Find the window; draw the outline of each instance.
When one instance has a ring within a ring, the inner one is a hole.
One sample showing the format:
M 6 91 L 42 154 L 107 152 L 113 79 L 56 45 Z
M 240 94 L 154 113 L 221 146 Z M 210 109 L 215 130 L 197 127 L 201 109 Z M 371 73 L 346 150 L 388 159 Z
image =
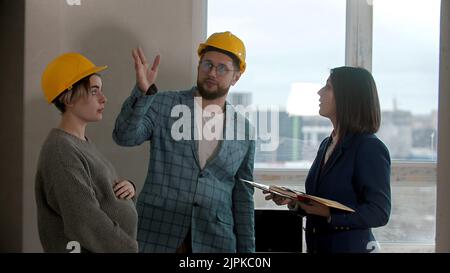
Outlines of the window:
M 439 35 L 440 1 L 406 0 L 387 1 L 375 0 L 373 4 L 373 74 L 378 86 L 382 109 L 382 125 L 378 135 L 388 147 L 393 161 L 408 161 L 401 168 L 393 169 L 393 176 L 397 175 L 397 179 L 392 179 L 393 206 L 390 221 L 386 227 L 375 231 L 379 241 L 396 243 L 393 250 L 387 243 L 388 250 L 411 252 L 423 252 L 434 251 L 436 196 L 437 120 L 439 52 Z
M 438 84 L 439 33 L 440 1 L 406 0 L 387 1 L 375 0 L 373 8 L 373 74 L 378 86 L 383 114 L 383 123 L 379 134 L 390 150 L 392 159 L 397 160 L 420 161 L 436 161 Z
M 279 145 L 276 151 L 266 152 L 257 148 L 255 171 L 255 178 L 268 184 L 277 183 L 303 190 L 307 171 L 316 154 L 320 141 L 330 134 L 332 128 L 328 120 L 318 116 L 314 103 L 318 89 L 323 85 L 329 74 L 329 68 L 345 65 L 346 0 L 340 0 L 228 1 L 208 0 L 208 34 L 219 31 L 230 30 L 244 40 L 247 48 L 248 69 L 234 89 L 229 93 L 229 98 L 237 103 L 253 104 L 262 107 L 275 104 L 279 107 Z M 439 27 L 440 0 L 408 0 L 387 1 L 383 0 L 367 0 L 368 5 L 373 8 L 373 32 L 372 57 L 372 71 L 378 88 L 382 113 L 382 125 L 378 135 L 389 148 L 392 160 L 392 212 L 389 225 L 373 230 L 384 251 L 390 252 L 434 252 L 435 226 L 437 119 L 438 85 Z M 276 208 L 272 202 L 266 202 L 260 192 L 255 192 L 255 204 L 256 208 Z M 239 12 L 234 11 L 239 6 Z
M 317 92 L 325 82 L 331 68 L 344 65 L 345 59 L 345 0 L 286 0 L 282 1 L 264 0 L 230 1 L 210 0 L 208 3 L 208 13 L 207 30 L 208 34 L 229 30 L 244 41 L 247 51 L 247 69 L 236 86 L 230 90 L 229 98 L 234 105 L 241 101 L 244 95 L 246 104 L 256 105 L 259 111 L 272 105 L 279 109 L 278 116 L 279 133 L 278 150 L 266 151 L 258 144 L 255 162 L 255 168 L 310 168 L 321 140 L 333 130 L 327 119 L 318 116 L 318 98 Z M 240 12 L 235 12 L 237 6 Z

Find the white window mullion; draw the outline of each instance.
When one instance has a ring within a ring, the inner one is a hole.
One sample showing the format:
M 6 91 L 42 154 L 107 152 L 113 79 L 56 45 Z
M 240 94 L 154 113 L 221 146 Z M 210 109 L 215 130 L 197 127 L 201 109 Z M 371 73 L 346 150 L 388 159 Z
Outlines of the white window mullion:
M 373 9 L 372 0 L 347 0 L 346 15 L 346 48 L 345 61 L 347 66 L 352 66 L 363 67 L 370 71 L 372 70 L 372 57 Z

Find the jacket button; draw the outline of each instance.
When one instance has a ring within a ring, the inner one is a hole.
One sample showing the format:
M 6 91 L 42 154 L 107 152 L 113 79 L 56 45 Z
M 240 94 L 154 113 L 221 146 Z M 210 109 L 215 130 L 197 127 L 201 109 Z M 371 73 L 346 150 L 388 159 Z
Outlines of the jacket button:
M 205 173 L 204 172 L 200 172 L 199 175 L 200 177 L 204 177 L 205 175 Z
M 195 207 L 199 207 L 199 204 L 196 202 L 194 202 L 193 205 Z

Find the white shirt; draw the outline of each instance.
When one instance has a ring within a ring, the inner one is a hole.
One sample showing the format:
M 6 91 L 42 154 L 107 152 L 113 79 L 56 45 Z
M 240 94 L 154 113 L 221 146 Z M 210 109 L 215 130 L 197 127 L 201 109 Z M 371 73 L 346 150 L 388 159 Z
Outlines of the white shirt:
M 198 145 L 198 151 L 199 161 L 201 169 L 205 167 L 207 162 L 215 156 L 218 150 L 219 146 L 219 140 L 223 140 L 224 114 L 222 113 L 209 113 L 205 111 L 202 117 L 202 122 L 201 126 L 196 126 L 199 138 Z

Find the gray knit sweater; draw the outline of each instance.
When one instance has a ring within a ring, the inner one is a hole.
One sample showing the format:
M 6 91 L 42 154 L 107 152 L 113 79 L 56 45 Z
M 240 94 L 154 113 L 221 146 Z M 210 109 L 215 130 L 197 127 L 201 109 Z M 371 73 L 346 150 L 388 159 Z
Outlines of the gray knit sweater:
M 112 164 L 102 156 L 93 143 L 89 140 L 84 141 L 59 129 L 52 129 L 43 145 L 40 155 L 36 177 L 35 191 L 38 213 L 38 224 L 40 239 L 45 252 L 70 252 L 66 248 L 69 241 L 78 241 L 83 251 L 96 252 L 137 252 L 138 248 L 136 239 L 137 227 L 137 214 L 135 206 L 132 200 L 117 199 L 113 191 L 113 183 L 119 178 Z

